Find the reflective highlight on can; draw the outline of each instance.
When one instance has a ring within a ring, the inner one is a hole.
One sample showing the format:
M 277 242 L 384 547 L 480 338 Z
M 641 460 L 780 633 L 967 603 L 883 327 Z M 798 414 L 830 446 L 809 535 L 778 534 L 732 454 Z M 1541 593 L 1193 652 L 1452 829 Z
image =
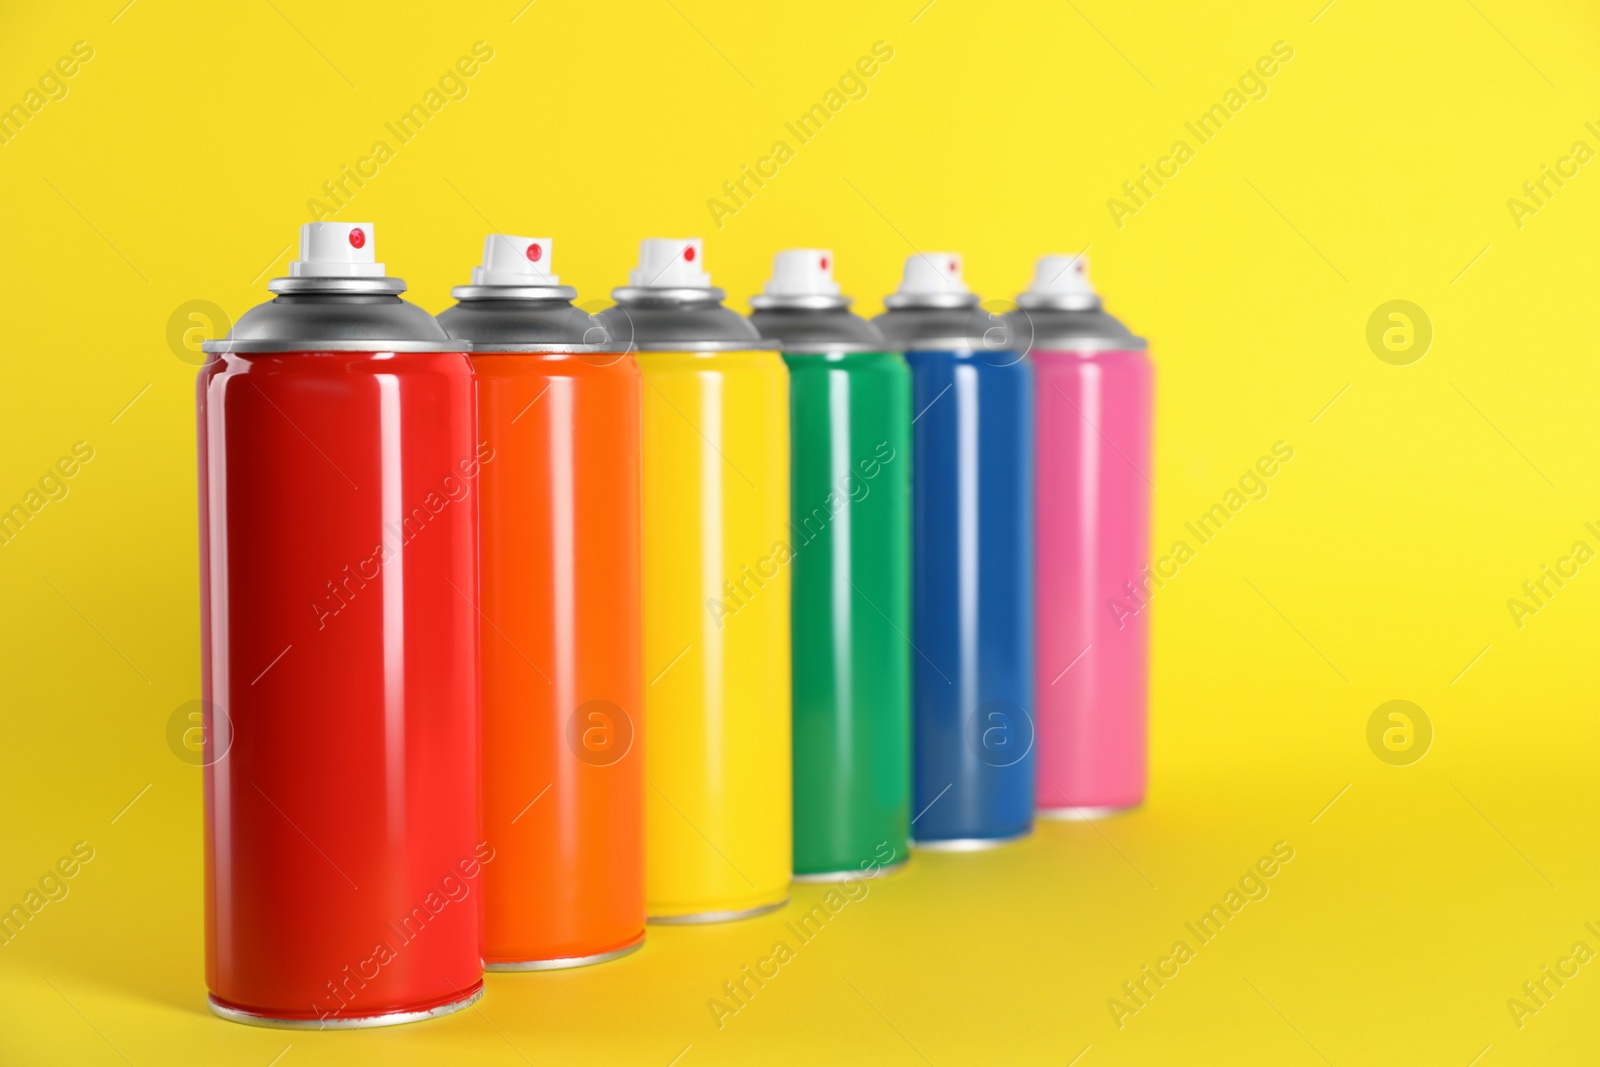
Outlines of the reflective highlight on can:
M 277 299 L 243 316 L 228 339 L 205 345 L 211 357 L 198 376 L 203 698 L 209 715 L 205 774 L 207 983 L 218 1015 L 261 1025 L 328 1028 L 384 1025 L 449 1013 L 482 992 L 478 942 L 482 873 L 495 851 L 477 835 L 478 693 L 476 551 L 478 485 L 495 453 L 476 437 L 468 358 L 426 313 L 398 299 L 405 286 L 374 262 L 370 224 L 313 223 L 303 229 L 301 254 L 288 277 L 269 283 Z
M 1034 788 L 1033 641 L 1033 373 L 1021 351 L 992 344 L 995 324 L 960 280 L 960 257 L 942 252 L 910 257 L 900 291 L 886 298 L 887 312 L 875 320 L 895 347 L 903 347 L 912 373 L 914 685 L 914 780 L 912 837 L 919 848 L 982 849 L 1022 836 L 1031 830 Z
M 553 274 L 551 241 L 497 234 L 486 239 L 484 262 L 439 321 L 455 337 L 472 343 L 481 433 L 497 457 L 482 473 L 481 562 L 485 834 L 497 843 L 497 859 L 484 873 L 484 959 L 489 970 L 549 970 L 612 960 L 640 946 L 644 935 L 643 838 L 644 735 L 641 598 L 639 374 L 632 356 L 608 350 L 598 322 L 571 305 L 576 293 Z
M 646 241 L 631 285 L 614 291 L 619 304 L 599 317 L 617 343 L 634 347 L 642 378 L 645 714 L 649 735 L 646 756 L 646 899 L 651 922 L 710 922 L 739 918 L 775 907 L 787 898 L 790 872 L 790 600 L 788 379 L 782 361 L 743 319 L 720 305 L 723 295 L 700 269 L 700 241 Z
M 1036 802 L 1040 815 L 1057 818 L 1091 818 L 1136 806 L 1145 798 L 1149 601 L 1160 578 L 1148 572 L 1151 495 L 1153 370 L 1143 342 L 1104 311 L 1089 282 L 1085 257 L 1050 256 L 1040 259 L 1031 288 L 1019 296 L 1011 324 L 1016 335 L 1027 338 L 1037 378 L 1037 674 L 1039 767 Z
M 781 342 L 790 378 L 793 581 L 794 869 L 797 880 L 828 880 L 898 865 L 908 856 L 910 812 L 911 678 L 910 559 L 911 401 L 909 368 L 871 324 L 853 315 L 832 276 L 833 255 L 828 250 L 796 249 L 779 253 L 766 292 L 752 298 L 752 321 L 765 337 Z

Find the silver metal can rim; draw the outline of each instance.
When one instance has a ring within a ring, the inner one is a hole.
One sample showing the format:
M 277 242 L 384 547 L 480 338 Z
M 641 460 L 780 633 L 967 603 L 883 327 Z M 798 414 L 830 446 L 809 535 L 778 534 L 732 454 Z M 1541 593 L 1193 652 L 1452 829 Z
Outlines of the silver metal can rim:
M 1132 804 L 1117 806 L 1071 807 L 1038 808 L 1035 813 L 1036 817 L 1053 821 L 1078 821 L 1082 822 L 1134 812 L 1143 807 L 1143 801 Z
M 809 344 L 794 348 L 781 348 L 782 342 L 779 342 L 781 350 L 785 356 L 803 357 L 808 356 L 823 356 L 841 354 L 898 354 L 900 350 L 889 344 L 865 344 L 838 342 L 829 342 Z
M 778 910 L 789 903 L 790 897 L 786 895 L 780 900 L 775 902 L 746 909 L 712 911 L 670 916 L 647 916 L 647 923 L 658 925 L 701 925 L 742 920 L 752 918 Z
M 1031 342 L 1028 350 L 1030 354 L 1041 354 L 1060 353 L 1064 354 L 1118 351 L 1139 352 L 1147 351 L 1149 345 L 1145 339 L 1131 336 L 1122 342 L 1104 338 L 1061 336 Z
M 726 291 L 717 287 L 683 287 L 663 288 L 625 286 L 612 289 L 612 297 L 619 304 L 631 303 L 640 305 L 651 304 L 671 305 L 680 304 L 721 304 L 726 298 Z
M 292 342 L 268 339 L 242 340 L 222 339 L 201 343 L 202 351 L 211 354 L 237 353 L 242 354 L 296 354 L 318 352 L 435 353 L 467 353 L 471 347 L 465 342 L 443 343 L 436 341 L 361 339 L 357 340 L 347 339 L 322 341 L 297 339 Z
M 485 963 L 485 970 L 491 972 L 533 972 L 569 969 L 593 965 L 618 959 L 633 953 L 643 946 L 646 936 L 642 931 L 636 939 L 620 948 L 583 956 L 504 962 L 500 961 Z
M 267 290 L 276 294 L 285 294 L 289 295 L 318 293 L 337 294 L 395 295 L 406 291 L 407 285 L 403 279 L 389 276 L 375 277 L 350 277 L 304 276 L 274 278 L 267 283 Z
M 736 341 L 655 341 L 634 343 L 629 350 L 635 352 L 683 352 L 696 353 L 781 351 L 780 342 L 763 340 L 738 340 Z
M 476 989 L 464 997 L 427 1010 L 392 1012 L 376 1015 L 329 1019 L 285 1019 L 246 1012 L 224 1006 L 208 995 L 208 1006 L 213 1013 L 226 1020 L 252 1026 L 275 1029 L 310 1030 L 363 1029 L 406 1024 L 449 1015 L 471 1006 L 483 997 L 485 988 L 481 981 Z
M 912 841 L 912 847 L 918 850 L 952 852 L 966 852 L 985 851 L 1023 840 L 1032 834 L 1034 830 L 1030 827 L 1022 832 L 1002 837 L 990 838 L 959 838 L 928 840 L 917 839 Z
M 919 338 L 909 342 L 897 342 L 891 339 L 891 348 L 904 353 L 941 352 L 967 353 L 974 355 L 994 355 L 1002 353 L 1024 353 L 1024 349 L 1013 346 L 1003 346 L 992 348 L 974 345 L 971 338 L 942 337 Z
M 582 344 L 492 342 L 475 343 L 466 341 L 470 355 L 525 354 L 534 353 L 583 355 L 615 353 L 619 356 L 627 355 L 630 351 L 610 343 Z
M 803 874 L 797 873 L 792 876 L 795 883 L 802 884 L 835 884 L 849 881 L 853 879 L 868 880 L 882 877 L 899 872 L 909 863 L 909 857 L 896 863 L 874 867 L 870 873 L 857 869 L 809 873 Z
M 577 290 L 570 286 L 526 286 L 465 285 L 453 287 L 450 292 L 454 300 L 541 300 L 571 302 L 577 297 Z
M 925 308 L 932 309 L 947 309 L 979 306 L 980 296 L 975 293 L 916 294 L 890 293 L 883 298 L 884 307 L 892 310 Z
M 824 294 L 776 296 L 763 293 L 752 295 L 749 299 L 749 306 L 755 310 L 777 310 L 782 309 L 805 310 L 837 310 L 847 308 L 853 303 L 853 299 L 845 295 L 825 295 Z
M 1098 310 L 1103 306 L 1099 296 L 1091 294 L 1073 295 L 1036 294 L 1024 292 L 1017 295 L 1014 302 L 1018 308 L 1078 311 Z

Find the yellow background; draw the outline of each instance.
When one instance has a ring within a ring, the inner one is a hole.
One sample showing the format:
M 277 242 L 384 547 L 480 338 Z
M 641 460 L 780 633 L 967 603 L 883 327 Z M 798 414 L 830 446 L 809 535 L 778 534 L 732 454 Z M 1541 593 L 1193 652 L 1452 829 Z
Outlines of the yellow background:
M 359 6 L 259 0 L 228 4 L 12 4 L 0 19 L 0 104 L 19 99 L 79 39 L 96 54 L 0 153 L 5 359 L 0 505 L 8 507 L 80 439 L 96 456 L 0 555 L 3 743 L 0 903 L 8 907 L 80 839 L 96 856 L 0 956 L 0 1062 L 17 1063 L 403 1064 L 440 1062 L 813 1063 L 1556 1063 L 1592 1059 L 1600 1034 L 1600 965 L 1590 964 L 1519 1030 L 1505 1003 L 1600 923 L 1594 665 L 1600 582 L 1591 563 L 1519 630 L 1505 603 L 1598 520 L 1595 252 L 1600 226 L 1600 163 L 1590 163 L 1519 229 L 1505 203 L 1600 121 L 1596 11 L 1582 0 L 1187 4 L 838 2 L 774 5 L 687 0 Z M 199 693 L 192 367 L 165 340 L 175 308 L 208 299 L 236 314 L 265 298 L 314 196 L 481 39 L 495 55 L 337 217 L 377 223 L 378 255 L 434 311 L 467 275 L 489 227 L 554 237 L 558 273 L 592 300 L 623 280 L 641 235 L 706 235 L 706 265 L 742 306 L 781 246 L 834 247 L 841 281 L 873 312 L 912 248 L 962 250 L 974 289 L 1001 298 L 1024 286 L 1035 254 L 1087 247 L 1109 308 L 1152 341 L 1159 369 L 1155 544 L 1163 550 L 1278 439 L 1296 456 L 1156 597 L 1151 793 L 1142 813 L 1102 823 L 1046 826 L 1028 843 L 983 856 L 924 856 L 847 908 L 720 1031 L 705 1005 L 818 891 L 777 916 L 709 929 L 656 929 L 636 957 L 579 973 L 492 976 L 479 1010 L 390 1032 L 311 1034 L 251 1030 L 210 1016 L 202 980 L 200 776 L 167 749 L 168 716 Z M 1296 858 L 1121 1030 L 1106 1004 L 1280 839 Z M 882 39 L 895 58 L 720 231 L 705 204 Z M 1281 39 L 1295 56 L 1138 214 L 1117 229 L 1105 204 Z M 1365 342 L 1368 316 L 1393 298 L 1420 304 L 1435 328 L 1427 356 L 1407 367 L 1381 363 Z M 1436 735 L 1420 763 L 1391 767 L 1366 746 L 1367 718 L 1391 698 L 1421 705 Z

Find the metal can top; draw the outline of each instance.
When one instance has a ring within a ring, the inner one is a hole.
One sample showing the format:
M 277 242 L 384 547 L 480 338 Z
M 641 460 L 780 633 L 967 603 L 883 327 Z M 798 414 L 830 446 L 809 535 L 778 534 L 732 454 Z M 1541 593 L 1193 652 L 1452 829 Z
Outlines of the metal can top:
M 888 341 L 890 348 L 896 351 L 969 351 L 977 353 L 1024 352 L 1029 347 L 1026 335 L 1016 333 L 1017 321 L 1011 315 L 992 312 L 980 307 L 974 294 L 970 301 L 955 307 L 893 306 L 872 320 Z
M 1069 308 L 1034 305 L 1021 306 L 1005 316 L 1009 332 L 1031 351 L 1144 351 L 1148 342 L 1130 332 L 1125 325 L 1099 307 L 1091 308 Z
M 895 349 L 900 351 L 933 350 L 988 352 L 1012 351 L 1017 349 L 1003 316 L 981 309 L 979 296 L 968 289 L 962 277 L 962 258 L 958 253 L 930 252 L 913 254 L 906 261 L 903 279 L 898 290 L 884 298 L 885 312 L 872 320 Z
M 890 351 L 887 339 L 873 324 L 849 311 L 850 298 L 841 294 L 832 276 L 834 258 L 830 249 L 787 249 L 776 254 L 773 275 L 762 294 L 752 296 L 750 320 L 763 337 L 777 341 L 785 352 L 800 354 L 823 354 Z
M 483 265 L 473 268 L 471 284 L 453 288 L 451 294 L 459 303 L 439 314 L 438 321 L 452 337 L 469 343 L 476 352 L 601 352 L 614 348 L 599 320 L 571 304 L 577 290 L 559 284 L 559 277 L 551 273 L 551 239 L 492 234 L 486 238 Z
M 630 284 L 612 291 L 617 304 L 596 316 L 618 349 L 644 351 L 738 351 L 775 349 L 777 344 L 764 340 L 748 320 L 722 305 L 726 293 L 710 284 L 710 276 L 700 269 L 702 240 L 696 239 L 647 239 L 641 242 L 640 266 L 630 273 Z
M 425 311 L 398 298 L 407 289 L 403 279 L 385 276 L 383 264 L 375 262 L 372 223 L 308 223 L 301 227 L 301 258 L 291 263 L 289 277 L 274 279 L 267 285 L 276 298 L 243 314 L 227 338 L 203 343 L 206 353 L 251 353 L 311 351 L 454 352 L 465 350 Z
M 752 297 L 751 322 L 763 337 L 777 342 L 784 352 L 799 354 L 823 354 L 869 352 L 889 352 L 895 350 L 883 333 L 871 322 L 848 310 L 849 298 L 834 298 L 839 302 L 832 306 L 779 304 L 773 298 Z
M 1017 309 L 1007 316 L 1012 332 L 1032 350 L 1100 351 L 1143 351 L 1147 342 L 1133 334 L 1119 321 L 1102 309 L 1100 299 L 1089 282 L 1087 257 L 1081 253 L 1075 256 L 1047 256 L 1039 258 L 1031 286 L 1017 297 Z

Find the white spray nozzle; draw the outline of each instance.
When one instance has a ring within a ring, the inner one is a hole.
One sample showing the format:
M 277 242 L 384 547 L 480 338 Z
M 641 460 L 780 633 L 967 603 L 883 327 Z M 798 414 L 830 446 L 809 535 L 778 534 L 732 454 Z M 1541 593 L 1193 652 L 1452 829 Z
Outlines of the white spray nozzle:
M 1090 299 L 1096 295 L 1088 277 L 1088 262 L 1085 254 L 1081 253 L 1075 256 L 1059 255 L 1042 256 L 1037 262 L 1034 277 L 1026 293 L 1030 295 L 1054 297 L 1074 297 Z
M 533 238 L 502 234 L 490 234 L 485 241 L 483 263 L 472 270 L 472 286 L 557 286 L 560 278 L 552 272 L 552 240 L 548 238 Z
M 702 268 L 702 242 L 700 238 L 684 239 L 647 238 L 641 241 L 638 267 L 629 274 L 629 286 L 639 288 L 710 288 L 711 277 Z
M 927 252 L 913 255 L 907 258 L 902 281 L 898 290 L 900 294 L 921 296 L 932 295 L 965 294 L 970 292 L 962 278 L 962 262 L 960 254 L 943 252 Z
M 837 296 L 841 289 L 832 277 L 833 257 L 830 249 L 787 249 L 775 254 L 772 276 L 763 289 L 767 296 L 784 297 Z
M 384 264 L 375 261 L 374 226 L 370 223 L 311 222 L 302 225 L 300 233 L 300 258 L 290 263 L 290 277 L 385 277 Z

